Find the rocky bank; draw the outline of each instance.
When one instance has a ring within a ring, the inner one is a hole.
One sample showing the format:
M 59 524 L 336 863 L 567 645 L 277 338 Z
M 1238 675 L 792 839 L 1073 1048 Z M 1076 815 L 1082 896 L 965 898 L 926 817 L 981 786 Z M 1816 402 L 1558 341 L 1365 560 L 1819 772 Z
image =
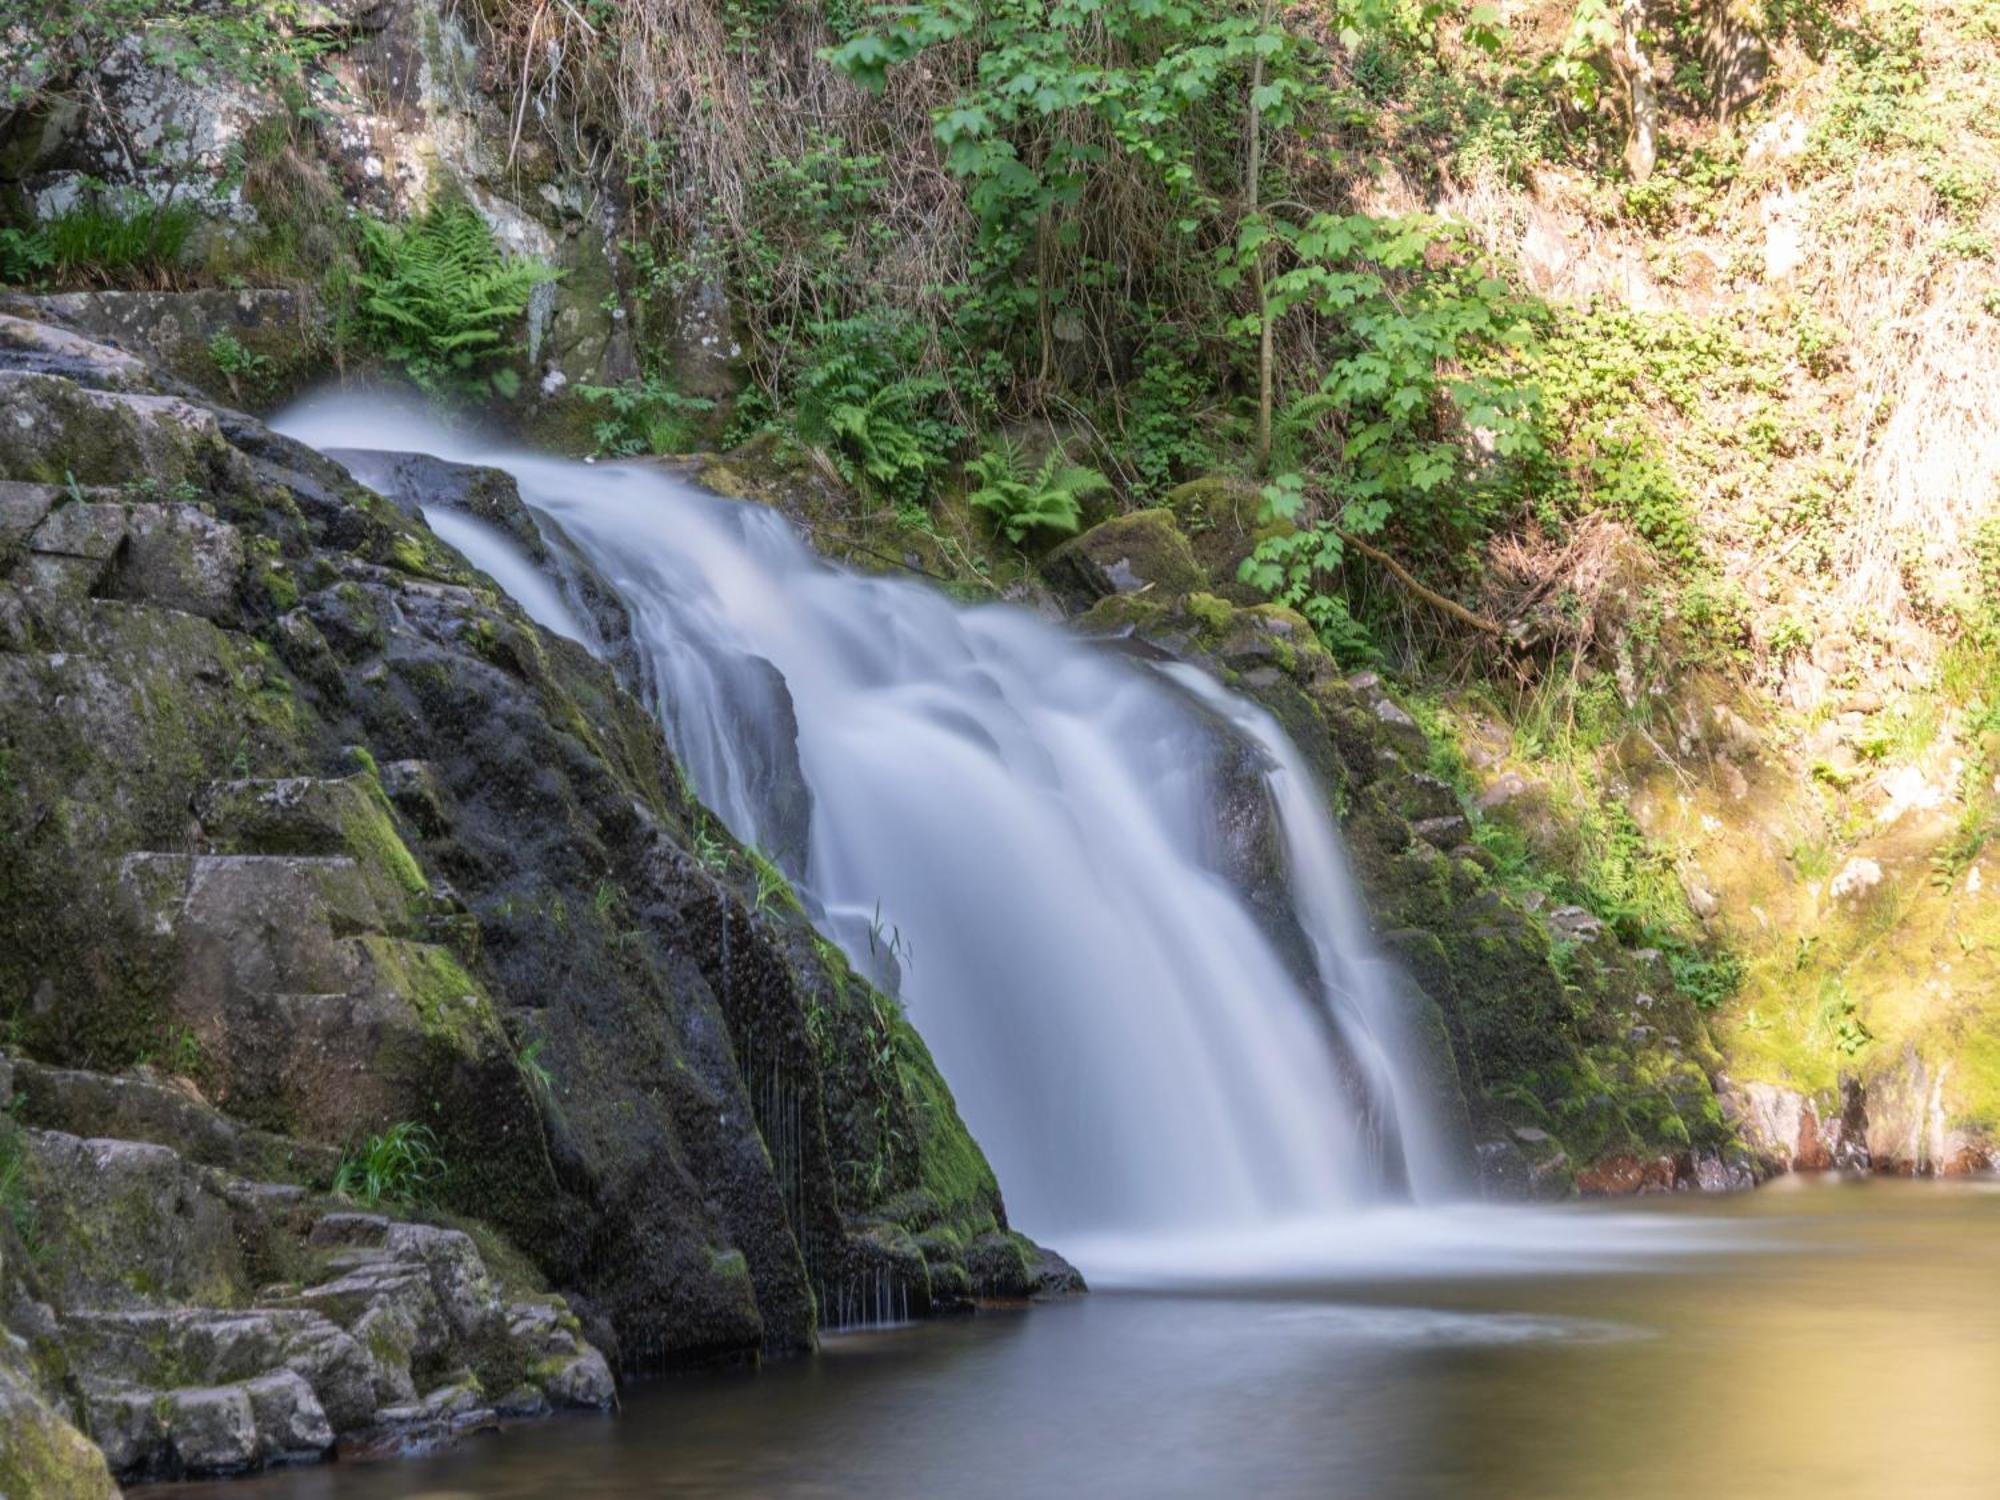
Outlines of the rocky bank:
M 406 1443 L 509 1416 L 613 1400 L 612 1373 L 808 1348 L 822 1323 L 885 1297 L 917 1314 L 1077 1286 L 1073 1272 L 1009 1231 L 995 1181 L 898 1007 L 855 975 L 758 857 L 735 846 L 684 786 L 653 719 L 603 660 L 537 628 L 423 525 L 415 501 L 451 497 L 533 529 L 504 475 L 439 466 L 399 506 L 317 455 L 120 350 L 53 323 L 0 316 L 0 1011 L 11 1090 L 0 1184 L 7 1441 L 0 1491 L 104 1493 L 104 1454 L 120 1477 L 225 1472 L 326 1452 L 335 1441 Z M 399 1126 L 422 1126 L 444 1166 L 428 1195 L 363 1211 L 328 1194 L 342 1155 Z

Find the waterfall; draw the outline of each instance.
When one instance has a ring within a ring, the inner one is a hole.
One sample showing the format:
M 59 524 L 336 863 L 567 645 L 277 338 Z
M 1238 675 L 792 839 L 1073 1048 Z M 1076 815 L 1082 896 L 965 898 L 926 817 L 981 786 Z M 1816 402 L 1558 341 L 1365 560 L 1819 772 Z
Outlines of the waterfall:
M 705 494 L 655 466 L 575 463 L 513 453 L 422 426 L 415 416 L 340 399 L 295 408 L 280 427 L 314 445 L 411 449 L 508 468 L 529 504 L 560 527 L 627 605 L 654 705 L 696 789 L 739 838 L 776 858 L 859 969 L 898 991 L 994 1166 L 1016 1226 L 1060 1244 L 1106 1234 L 1235 1231 L 1445 1188 L 1449 1153 L 1425 1102 L 1425 1061 L 1405 1022 L 1403 992 L 1371 942 L 1325 802 L 1299 753 L 1269 716 L 1188 665 L 1154 666 L 1083 640 L 1016 607 L 963 605 L 916 581 L 858 575 L 819 560 L 778 512 Z M 1288 899 L 1258 901 L 1217 813 L 1248 796 L 1278 832 L 1269 879 Z M 497 580 L 517 579 L 521 560 L 501 532 L 446 522 L 451 540 Z M 580 635 L 573 613 L 525 587 L 519 602 L 551 628 Z

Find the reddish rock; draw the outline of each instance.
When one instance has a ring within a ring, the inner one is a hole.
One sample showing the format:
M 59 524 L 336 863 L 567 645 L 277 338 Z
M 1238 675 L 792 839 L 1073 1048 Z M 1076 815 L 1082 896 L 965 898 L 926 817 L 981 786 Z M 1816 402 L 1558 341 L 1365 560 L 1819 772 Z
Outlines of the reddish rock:
M 1632 1155 L 1620 1155 L 1603 1158 L 1577 1173 L 1576 1183 L 1579 1193 L 1585 1196 L 1624 1196 L 1639 1192 L 1646 1182 L 1648 1165 Z
M 1992 1153 L 1979 1144 L 1967 1143 L 1943 1163 L 1940 1170 L 1943 1176 L 1961 1176 L 1987 1172 L 1993 1170 L 1994 1164 Z
M 1793 1170 L 1801 1172 L 1830 1170 L 1833 1165 L 1832 1153 L 1821 1137 L 1816 1110 L 1809 1105 L 1801 1111 L 1797 1139 L 1791 1165 Z

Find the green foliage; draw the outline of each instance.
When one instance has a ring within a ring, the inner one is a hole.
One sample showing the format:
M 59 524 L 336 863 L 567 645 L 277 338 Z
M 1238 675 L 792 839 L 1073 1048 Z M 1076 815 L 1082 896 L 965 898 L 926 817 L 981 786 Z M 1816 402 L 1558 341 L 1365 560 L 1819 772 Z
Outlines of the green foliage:
M 1052 448 L 1038 467 L 1031 472 L 1018 445 L 1005 440 L 969 461 L 968 472 L 980 482 L 968 495 L 970 504 L 987 512 L 1010 543 L 1020 544 L 1031 531 L 1042 530 L 1068 534 L 1078 531 L 1084 499 L 1112 488 L 1109 480 L 1098 470 L 1070 463 L 1060 446 Z
M 780 911 L 801 914 L 804 909 L 790 882 L 773 860 L 759 849 L 751 847 L 744 850 L 756 881 L 754 909 L 758 914 Z
M 526 1044 L 516 1055 L 516 1066 L 531 1095 L 545 1108 L 553 1104 L 555 1084 L 552 1073 L 540 1059 L 547 1039 L 538 1037 Z
M 581 385 L 577 393 L 590 402 L 607 404 L 611 418 L 594 426 L 593 436 L 599 452 L 616 458 L 686 452 L 694 445 L 698 416 L 714 410 L 713 400 L 683 395 L 655 376 L 613 386 Z
M 1351 615 L 1331 580 L 1347 556 L 1346 536 L 1376 536 L 1392 528 L 1418 546 L 1452 561 L 1491 524 L 1509 493 L 1515 469 L 1541 456 L 1537 389 L 1517 372 L 1535 351 L 1535 309 L 1485 268 L 1459 230 L 1428 218 L 1316 215 L 1300 229 L 1263 219 L 1244 225 L 1224 274 L 1230 281 L 1271 246 L 1283 251 L 1284 268 L 1268 280 L 1269 318 L 1296 311 L 1325 321 L 1331 356 L 1315 390 L 1294 400 L 1286 411 L 1281 449 L 1318 460 L 1311 467 L 1282 473 L 1263 491 L 1265 520 L 1290 525 L 1265 539 L 1241 568 L 1242 580 L 1305 613 L 1335 650 L 1352 650 Z M 1490 456 L 1479 455 L 1466 438 L 1480 432 Z
M 1703 1011 L 1717 1009 L 1737 992 L 1744 978 L 1744 967 L 1740 958 L 1730 950 L 1705 951 L 1678 939 L 1670 939 L 1662 945 L 1677 989 Z
M 0 1214 L 4 1214 L 16 1234 L 32 1252 L 39 1244 L 37 1219 L 27 1180 L 28 1164 L 25 1133 L 12 1114 L 0 1114 Z
M 0 228 L 0 283 L 26 287 L 38 282 L 57 265 L 55 250 L 46 232 L 38 229 L 24 229 L 10 226 Z
M 273 364 L 269 356 L 248 349 L 233 333 L 221 329 L 209 340 L 208 351 L 212 362 L 229 383 L 232 392 L 239 392 L 243 384 L 258 385 L 268 378 Z
M 1151 319 L 1137 359 L 1138 373 L 1131 389 L 1131 408 L 1124 424 L 1125 439 L 1137 480 L 1133 490 L 1141 501 L 1152 501 L 1184 478 L 1207 471 L 1215 458 L 1195 419 L 1210 394 L 1197 364 L 1201 351 L 1191 334 L 1170 324 Z
M 796 384 L 800 431 L 807 440 L 825 446 L 843 477 L 896 504 L 927 502 L 965 436 L 949 414 L 947 381 L 921 372 L 926 353 L 923 333 L 911 320 L 894 314 L 867 314 L 812 327 L 809 338 L 815 357 L 798 372 Z
M 1822 983 L 1819 1000 L 1818 1028 L 1833 1051 L 1846 1058 L 1854 1058 L 1874 1040 L 1874 1035 L 1863 1019 L 1843 979 L 1837 975 L 1827 975 Z
M 209 340 L 208 351 L 217 370 L 227 376 L 256 375 L 269 368 L 270 362 L 268 357 L 252 352 L 229 330 L 220 330 Z
M 33 232 L 48 256 L 46 267 L 56 279 L 111 284 L 157 281 L 171 274 L 200 221 L 191 209 L 169 203 L 156 204 L 137 196 L 119 197 L 99 196 L 40 223 Z
M 355 319 L 364 338 L 430 394 L 493 392 L 510 398 L 519 388 L 518 373 L 503 362 L 523 347 L 510 339 L 536 287 L 554 279 L 556 272 L 541 263 L 503 256 L 485 222 L 465 204 L 441 201 L 404 227 L 370 219 L 363 222 L 363 266 L 356 276 Z
M 339 1164 L 332 1185 L 333 1193 L 370 1205 L 385 1201 L 419 1204 L 426 1202 L 443 1179 L 447 1169 L 433 1132 L 424 1125 L 403 1121 L 348 1152 Z
M 1960 612 L 1967 635 L 1985 654 L 2000 651 L 2000 517 L 1989 516 L 1979 522 L 1970 533 L 1967 543 L 1970 565 L 1970 587 L 1967 598 L 1962 602 Z

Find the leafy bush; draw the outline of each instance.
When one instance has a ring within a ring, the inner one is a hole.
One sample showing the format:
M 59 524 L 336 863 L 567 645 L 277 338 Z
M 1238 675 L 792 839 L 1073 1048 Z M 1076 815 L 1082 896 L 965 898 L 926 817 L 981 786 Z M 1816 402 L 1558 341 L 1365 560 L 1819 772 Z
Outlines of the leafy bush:
M 503 256 L 485 222 L 466 204 L 441 201 L 404 227 L 370 219 L 363 224 L 363 266 L 354 279 L 358 296 L 354 315 L 366 339 L 430 394 L 491 391 L 508 398 L 519 391 L 519 373 L 501 363 L 524 347 L 508 337 L 523 315 L 535 288 L 558 275 L 543 263 Z
M 1182 478 L 1205 471 L 1215 457 L 1191 418 L 1209 392 L 1195 367 L 1199 352 L 1194 338 L 1167 325 L 1153 327 L 1140 351 L 1138 376 L 1132 387 L 1132 408 L 1125 429 L 1133 467 L 1138 471 L 1138 488 L 1143 498 L 1155 498 Z
M 421 1204 L 445 1175 L 446 1165 L 439 1152 L 436 1137 L 427 1126 L 402 1121 L 348 1153 L 339 1164 L 332 1186 L 334 1193 L 369 1205 L 386 1200 Z
M 967 470 L 981 482 L 968 496 L 971 505 L 987 511 L 1010 542 L 1019 545 L 1031 531 L 1044 530 L 1068 534 L 1078 531 L 1084 498 L 1110 490 L 1112 484 L 1099 470 L 1070 463 L 1060 446 L 1052 449 L 1031 473 L 1018 445 L 1005 441 L 970 460 Z

